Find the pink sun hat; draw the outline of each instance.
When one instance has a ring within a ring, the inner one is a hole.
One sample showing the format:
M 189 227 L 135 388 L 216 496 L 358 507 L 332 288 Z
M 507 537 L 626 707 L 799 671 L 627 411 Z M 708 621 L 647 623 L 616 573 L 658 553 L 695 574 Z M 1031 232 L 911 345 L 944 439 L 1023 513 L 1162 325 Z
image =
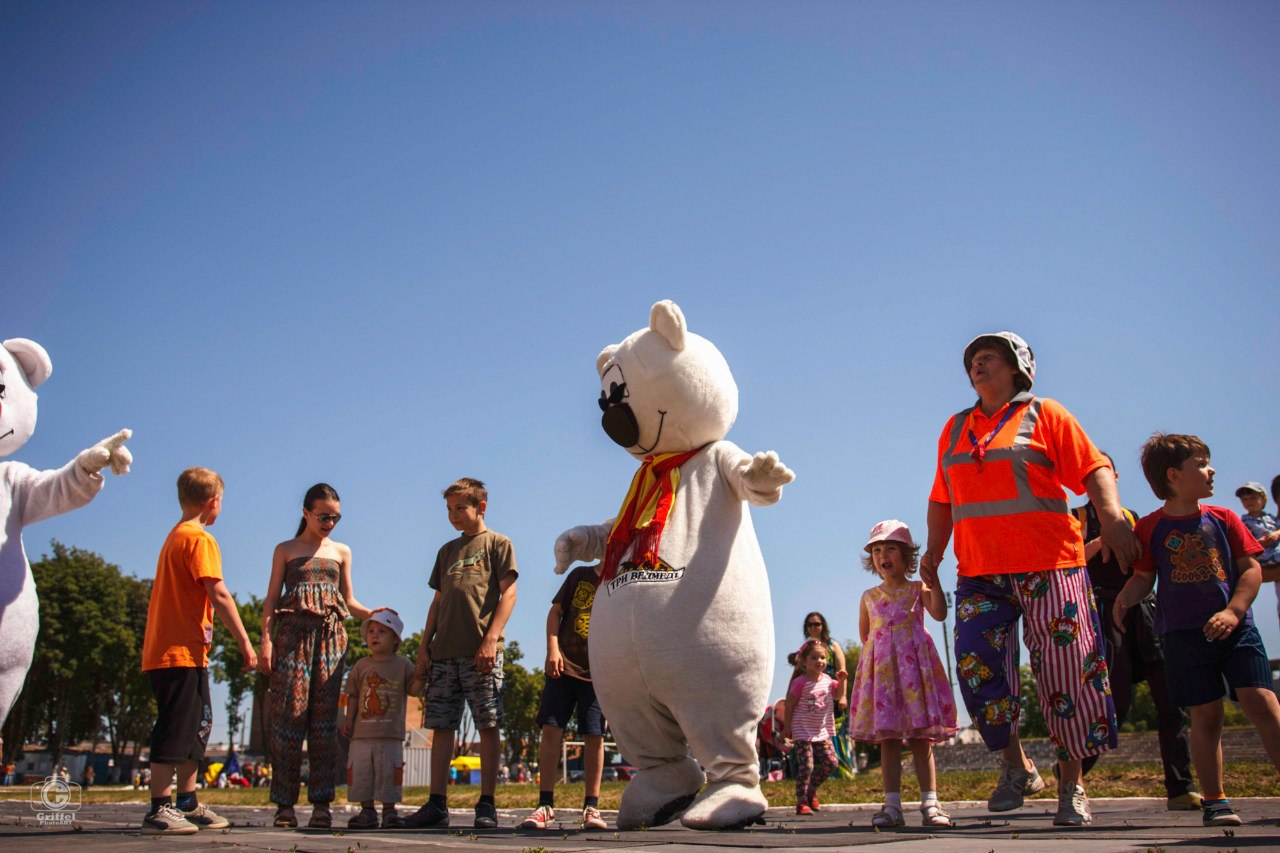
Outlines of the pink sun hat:
M 880 542 L 890 541 L 900 543 L 911 549 L 914 545 L 908 525 L 904 522 L 896 519 L 888 519 L 877 524 L 871 529 L 869 541 L 864 547 L 865 551 L 869 553 L 873 545 Z

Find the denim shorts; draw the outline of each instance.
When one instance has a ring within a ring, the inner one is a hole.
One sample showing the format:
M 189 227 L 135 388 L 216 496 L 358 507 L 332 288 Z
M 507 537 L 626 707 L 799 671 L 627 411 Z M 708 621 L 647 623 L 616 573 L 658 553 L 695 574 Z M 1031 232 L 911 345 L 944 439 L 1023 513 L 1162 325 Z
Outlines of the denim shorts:
M 1270 664 L 1262 639 L 1255 626 L 1240 626 L 1226 639 L 1209 641 L 1201 629 L 1187 629 L 1168 632 L 1162 636 L 1168 685 L 1171 702 L 1178 706 L 1194 706 L 1214 702 L 1229 694 L 1233 699 L 1238 688 L 1261 688 L 1274 689 L 1271 681 Z
M 538 726 L 549 725 L 564 730 L 576 708 L 579 735 L 604 735 L 604 718 L 592 682 L 564 675 L 558 678 L 546 678 L 542 694 L 537 719 Z

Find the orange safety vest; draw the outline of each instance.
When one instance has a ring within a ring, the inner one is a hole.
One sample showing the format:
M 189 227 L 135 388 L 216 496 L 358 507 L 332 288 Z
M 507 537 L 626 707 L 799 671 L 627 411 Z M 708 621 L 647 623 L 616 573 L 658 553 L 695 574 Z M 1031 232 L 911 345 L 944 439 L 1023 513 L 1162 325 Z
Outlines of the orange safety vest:
M 967 437 L 969 417 L 976 405 L 956 414 L 940 464 L 950 497 L 958 570 L 963 577 L 1076 567 L 1085 564 L 1080 527 L 1070 509 L 1053 461 L 1041 448 L 1046 442 L 1035 442 L 1044 403 L 1029 392 L 1020 392 L 1008 404 L 1021 406 L 998 431 L 980 464 L 960 442 Z

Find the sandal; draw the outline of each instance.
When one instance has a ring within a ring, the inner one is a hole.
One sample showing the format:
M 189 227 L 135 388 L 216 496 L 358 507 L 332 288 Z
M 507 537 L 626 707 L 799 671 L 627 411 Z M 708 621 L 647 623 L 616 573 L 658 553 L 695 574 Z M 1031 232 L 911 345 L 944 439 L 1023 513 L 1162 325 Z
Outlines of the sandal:
M 892 805 L 886 804 L 872 817 L 871 822 L 874 827 L 883 828 L 899 827 L 905 825 L 905 820 L 901 809 Z
M 299 825 L 297 819 L 293 806 L 279 806 L 273 820 L 273 826 L 279 828 L 295 828 Z
M 937 804 L 931 804 L 921 807 L 922 819 L 922 826 L 929 827 L 952 827 L 954 824 L 949 814 L 941 809 Z
M 329 829 L 332 825 L 332 815 L 330 807 L 328 803 L 314 803 L 312 813 L 308 824 L 308 828 L 315 829 Z

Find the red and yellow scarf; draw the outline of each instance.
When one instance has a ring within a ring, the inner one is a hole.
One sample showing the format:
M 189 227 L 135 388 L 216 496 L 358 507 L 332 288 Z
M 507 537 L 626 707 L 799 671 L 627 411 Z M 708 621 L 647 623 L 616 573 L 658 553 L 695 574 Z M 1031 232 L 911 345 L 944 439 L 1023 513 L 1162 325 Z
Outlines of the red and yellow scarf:
M 608 537 L 600 581 L 605 583 L 616 576 L 622 558 L 630 548 L 633 561 L 638 564 L 649 562 L 655 564 L 664 526 L 676 496 L 680 481 L 679 468 L 703 448 L 697 448 L 687 452 L 657 454 L 646 458 L 635 475 Z

